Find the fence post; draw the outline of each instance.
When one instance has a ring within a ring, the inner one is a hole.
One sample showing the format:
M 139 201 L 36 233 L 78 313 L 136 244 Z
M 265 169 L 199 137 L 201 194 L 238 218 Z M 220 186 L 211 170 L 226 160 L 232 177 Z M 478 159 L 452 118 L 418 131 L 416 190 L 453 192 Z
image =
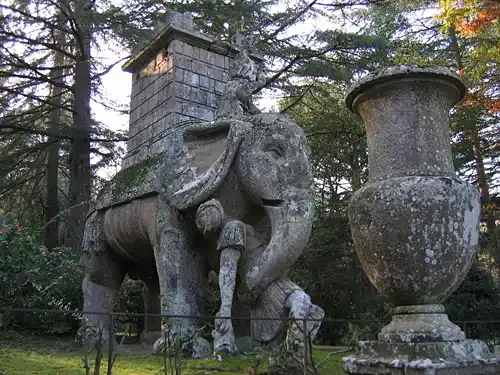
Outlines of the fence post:
M 113 349 L 114 341 L 114 314 L 110 312 L 110 319 L 109 332 L 108 341 L 109 345 L 108 350 L 108 360 L 107 375 L 112 375 L 113 357 L 113 353 L 114 347 Z
M 164 375 L 168 375 L 168 366 L 169 368 L 167 361 L 167 332 L 164 328 L 163 335 L 164 335 L 163 350 L 164 369 Z
M 308 346 L 308 342 L 307 325 L 307 321 L 305 317 L 303 320 L 303 332 L 304 344 L 303 363 L 303 374 L 306 375 L 308 374 L 307 364 Z

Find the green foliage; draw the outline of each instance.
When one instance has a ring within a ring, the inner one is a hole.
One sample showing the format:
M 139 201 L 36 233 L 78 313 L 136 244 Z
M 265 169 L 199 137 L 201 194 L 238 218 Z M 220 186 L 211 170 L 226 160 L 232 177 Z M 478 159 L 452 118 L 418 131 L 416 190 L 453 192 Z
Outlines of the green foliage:
M 352 349 L 361 341 L 376 340 L 378 334 L 383 326 L 389 323 L 391 318 L 390 309 L 392 306 L 385 297 L 379 294 L 374 289 L 369 289 L 368 293 L 364 293 L 364 298 L 355 300 L 357 310 L 356 319 L 359 319 L 346 324 L 346 329 L 342 332 L 341 343 Z
M 114 309 L 115 311 L 129 313 L 140 313 L 144 312 L 144 304 L 143 293 L 144 285 L 142 281 L 138 280 L 133 280 L 128 277 L 126 277 L 121 287 Z M 140 333 L 142 330 L 144 325 L 144 321 L 143 317 L 135 316 L 117 316 L 117 331 L 124 331 L 130 323 L 132 332 Z
M 237 33 L 244 33 L 249 34 L 261 31 L 267 26 L 277 20 L 270 13 L 270 8 L 279 2 L 275 0 L 254 1 L 240 0 L 234 0 L 229 7 L 227 2 L 222 0 L 202 0 L 197 2 L 189 1 L 173 1 L 174 5 L 178 11 L 190 11 L 196 15 L 195 23 L 199 29 L 207 33 L 217 36 L 222 39 L 229 40 Z
M 446 302 L 446 309 L 452 321 L 462 321 L 466 320 L 481 321 L 486 321 L 482 323 L 468 323 L 466 329 L 469 338 L 480 339 L 491 345 L 500 343 L 500 337 L 498 330 L 500 323 L 487 323 L 494 320 L 500 321 L 500 290 L 498 281 L 493 278 L 490 272 L 486 269 L 478 267 L 473 267 L 460 287 Z M 464 325 L 460 324 L 464 330 Z
M 360 188 L 367 178 L 367 164 L 366 141 L 361 121 L 346 108 L 344 101 L 347 85 L 319 83 L 310 86 L 307 92 L 300 99 L 288 98 L 281 103 L 305 131 L 312 151 L 312 162 L 316 185 L 316 218 L 311 236 L 304 254 L 294 266 L 289 276 L 305 289 L 315 303 L 324 309 L 328 318 L 339 319 L 362 319 L 376 321 L 350 325 L 346 322 L 324 323 L 317 337 L 318 343 L 337 344 L 350 342 L 360 335 L 366 336 L 365 331 L 372 332 L 380 327 L 381 321 L 385 318 L 386 304 L 384 299 L 378 296 L 371 285 L 366 279 L 358 262 L 352 241 L 347 214 L 347 208 L 352 192 Z M 364 332 L 358 333 L 361 326 Z
M 62 309 L 66 310 L 77 309 L 81 306 L 81 276 L 77 272 L 77 264 L 70 248 L 58 247 L 50 250 L 38 244 L 39 234 L 35 231 L 31 232 L 20 224 L 7 213 L 3 212 L 0 216 L 1 231 L 0 236 L 0 306 L 14 308 Z M 76 328 L 76 321 L 74 317 L 67 315 L 59 315 L 39 313 L 19 313 L 14 312 L 3 314 L 1 325 L 23 330 L 41 331 L 48 333 L 66 333 Z

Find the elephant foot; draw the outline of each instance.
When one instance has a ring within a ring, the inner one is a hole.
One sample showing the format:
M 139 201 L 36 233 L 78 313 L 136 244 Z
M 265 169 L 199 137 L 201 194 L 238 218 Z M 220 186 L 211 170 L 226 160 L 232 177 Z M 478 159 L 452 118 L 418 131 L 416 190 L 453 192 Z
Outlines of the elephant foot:
M 199 336 L 196 336 L 187 342 L 183 342 L 179 340 L 175 340 L 171 335 L 165 339 L 164 337 L 157 339 L 153 346 L 153 353 L 156 355 L 163 355 L 165 354 L 169 357 L 181 356 L 188 357 L 195 359 L 207 358 L 211 356 L 211 350 L 210 343 L 205 339 Z
M 216 319 L 215 324 L 215 328 L 213 333 L 214 341 L 214 354 L 223 352 L 228 353 L 234 353 L 238 351 L 235 341 L 234 330 L 233 331 L 232 321 L 229 319 Z

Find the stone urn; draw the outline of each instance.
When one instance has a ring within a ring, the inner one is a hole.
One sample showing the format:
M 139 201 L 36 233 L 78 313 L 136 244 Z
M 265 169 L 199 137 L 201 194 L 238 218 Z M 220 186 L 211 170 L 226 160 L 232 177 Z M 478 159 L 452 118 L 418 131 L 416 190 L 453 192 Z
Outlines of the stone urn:
M 350 91 L 347 98 L 347 106 L 362 117 L 367 132 L 369 169 L 369 182 L 352 196 L 349 208 L 350 225 L 357 254 L 367 277 L 380 292 L 388 296 L 395 305 L 392 322 L 379 333 L 379 340 L 387 342 L 423 342 L 464 340 L 465 336 L 459 327 L 450 322 L 440 303 L 460 286 L 473 262 L 478 242 L 480 205 L 478 190 L 457 178 L 453 168 L 449 129 L 449 111 L 465 95 L 465 87 L 458 76 L 446 69 L 401 66 L 387 69 L 376 74 L 369 75 L 357 83 Z

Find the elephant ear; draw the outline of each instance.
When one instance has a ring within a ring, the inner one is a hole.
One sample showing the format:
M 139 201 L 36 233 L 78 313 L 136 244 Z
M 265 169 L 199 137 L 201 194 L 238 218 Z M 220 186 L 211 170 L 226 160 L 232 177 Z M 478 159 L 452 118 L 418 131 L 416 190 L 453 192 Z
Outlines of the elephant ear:
M 179 135 L 173 139 L 166 156 L 165 163 L 166 178 L 163 183 L 168 201 L 177 209 L 182 210 L 197 206 L 214 194 L 228 173 L 244 134 L 251 127 L 250 123 L 237 120 L 228 120 L 218 122 L 198 123 L 190 126 Z

